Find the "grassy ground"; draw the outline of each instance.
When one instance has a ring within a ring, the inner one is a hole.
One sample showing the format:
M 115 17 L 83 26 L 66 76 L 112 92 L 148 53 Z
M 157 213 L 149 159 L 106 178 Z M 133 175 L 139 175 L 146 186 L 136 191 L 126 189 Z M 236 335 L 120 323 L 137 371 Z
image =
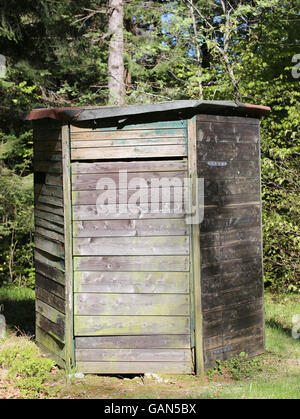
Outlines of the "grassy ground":
M 272 296 L 269 292 L 265 294 L 266 328 L 266 351 L 264 355 L 249 361 L 237 357 L 231 363 L 221 364 L 216 369 L 208 371 L 205 377 L 185 376 L 165 376 L 119 377 L 87 375 L 83 378 L 69 378 L 65 372 L 59 369 L 39 352 L 32 338 L 34 327 L 34 291 L 22 288 L 0 288 L 0 304 L 5 304 L 5 314 L 8 325 L 8 337 L 0 342 L 0 398 L 89 398 L 118 399 L 122 398 L 145 399 L 156 399 L 163 398 L 170 399 L 247 398 L 279 399 L 277 398 L 300 399 L 300 339 L 293 338 L 292 331 L 294 325 L 292 321 L 294 315 L 300 314 L 300 296 Z

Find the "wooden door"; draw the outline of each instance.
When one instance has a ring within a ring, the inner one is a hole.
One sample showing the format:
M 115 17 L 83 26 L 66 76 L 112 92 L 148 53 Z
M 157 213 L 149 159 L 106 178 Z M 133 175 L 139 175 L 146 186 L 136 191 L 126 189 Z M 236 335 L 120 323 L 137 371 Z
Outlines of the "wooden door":
M 74 268 L 74 324 L 76 364 L 81 372 L 102 373 L 189 373 L 193 371 L 191 352 L 190 313 L 190 226 L 186 224 L 184 217 L 184 179 L 187 175 L 187 160 L 121 161 L 79 163 L 72 163 L 73 260 Z M 166 190 L 169 186 L 170 200 Z

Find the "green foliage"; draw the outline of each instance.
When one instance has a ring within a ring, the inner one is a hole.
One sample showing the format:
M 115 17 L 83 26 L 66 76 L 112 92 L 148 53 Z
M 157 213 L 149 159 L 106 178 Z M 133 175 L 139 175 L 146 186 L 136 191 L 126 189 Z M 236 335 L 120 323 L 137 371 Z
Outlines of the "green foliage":
M 52 360 L 42 357 L 37 348 L 33 343 L 31 343 L 24 346 L 17 344 L 12 347 L 8 347 L 0 352 L 0 367 L 8 369 L 8 378 L 12 380 L 16 380 L 16 385 L 21 391 L 21 397 L 28 398 L 36 397 L 41 395 L 45 396 L 49 395 L 49 391 L 45 383 L 46 380 L 50 378 L 51 374 L 49 373 L 55 364 Z
M 245 352 L 241 352 L 238 356 L 233 357 L 229 360 L 224 361 L 218 360 L 216 362 L 217 366 L 207 372 L 209 379 L 213 379 L 217 375 L 225 376 L 229 376 L 232 380 L 240 380 L 251 377 L 256 374 L 262 371 L 263 367 L 263 361 L 262 357 L 257 357 L 251 360 L 248 360 L 248 356 Z

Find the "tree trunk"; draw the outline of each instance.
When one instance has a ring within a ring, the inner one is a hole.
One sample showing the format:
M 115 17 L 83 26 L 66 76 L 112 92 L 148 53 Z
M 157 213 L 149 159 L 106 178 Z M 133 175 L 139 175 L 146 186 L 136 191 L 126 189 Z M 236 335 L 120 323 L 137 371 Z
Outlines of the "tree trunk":
M 123 0 L 110 0 L 109 2 L 110 14 L 108 31 L 111 36 L 109 47 L 108 70 L 108 81 L 109 97 L 108 101 L 110 105 L 123 105 L 125 101 L 124 66 L 124 56 L 123 58 L 124 48 L 123 23 Z

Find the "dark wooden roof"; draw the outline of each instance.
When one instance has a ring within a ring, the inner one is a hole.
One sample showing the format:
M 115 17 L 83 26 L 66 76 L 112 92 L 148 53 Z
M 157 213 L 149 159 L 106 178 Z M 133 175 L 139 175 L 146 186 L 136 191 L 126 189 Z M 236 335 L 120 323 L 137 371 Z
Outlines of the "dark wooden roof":
M 29 120 L 34 120 L 48 118 L 72 123 L 77 125 L 89 125 L 93 124 L 97 126 L 105 120 L 120 124 L 134 121 L 180 119 L 185 119 L 198 114 L 230 115 L 233 116 L 246 116 L 258 118 L 266 114 L 270 111 L 269 107 L 257 105 L 253 105 L 231 101 L 182 100 L 175 101 L 136 105 L 121 106 L 117 106 L 70 108 L 63 108 L 35 109 L 26 114 L 24 119 Z

